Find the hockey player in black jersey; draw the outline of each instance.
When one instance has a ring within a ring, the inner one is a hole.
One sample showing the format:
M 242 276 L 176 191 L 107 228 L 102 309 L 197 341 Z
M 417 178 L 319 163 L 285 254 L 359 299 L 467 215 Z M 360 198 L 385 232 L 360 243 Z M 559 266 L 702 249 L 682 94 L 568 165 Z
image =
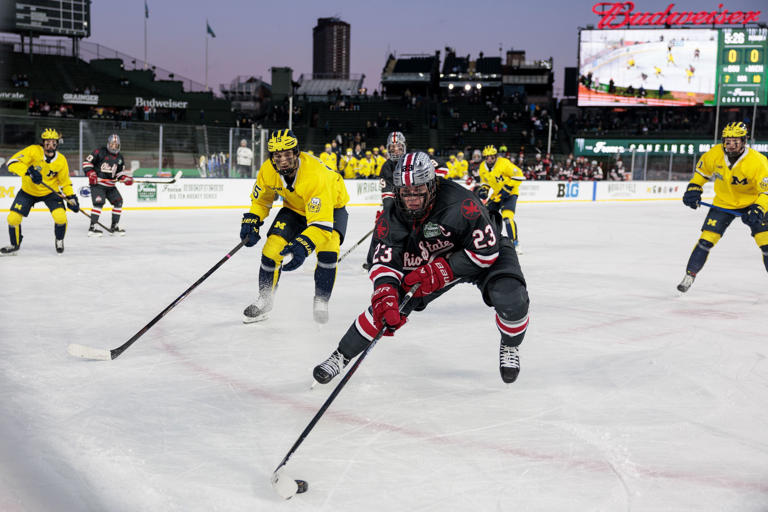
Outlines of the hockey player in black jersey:
M 88 178 L 91 190 L 92 205 L 91 216 L 91 222 L 88 235 L 100 237 L 104 233 L 96 227 L 103 207 L 107 200 L 113 205 L 112 214 L 111 233 L 117 235 L 124 236 L 126 231 L 118 226 L 122 211 L 123 199 L 116 185 L 119 181 L 129 186 L 133 184 L 133 178 L 130 171 L 125 170 L 124 160 L 120 150 L 121 145 L 120 138 L 117 134 L 113 134 L 108 137 L 107 144 L 95 150 L 88 156 L 83 164 L 83 168 Z
M 329 358 L 314 368 L 313 377 L 322 384 L 328 383 L 355 357 L 361 353 L 384 327 L 384 334 L 390 336 L 405 323 L 410 312 L 423 310 L 428 304 L 460 282 L 473 283 L 478 287 L 486 304 L 495 309 L 495 322 L 501 336 L 500 357 L 500 374 L 505 383 L 515 382 L 520 369 L 518 350 L 527 329 L 529 300 L 524 279 L 512 241 L 500 234 L 500 220 L 495 219 L 474 194 L 454 182 L 436 177 L 434 166 L 425 152 L 408 153 L 398 161 L 393 175 L 394 193 L 394 207 L 385 209 L 377 221 L 368 255 L 369 274 L 374 290 L 370 306 L 358 316 Z M 418 282 L 420 286 L 401 314 L 399 310 L 400 298 Z

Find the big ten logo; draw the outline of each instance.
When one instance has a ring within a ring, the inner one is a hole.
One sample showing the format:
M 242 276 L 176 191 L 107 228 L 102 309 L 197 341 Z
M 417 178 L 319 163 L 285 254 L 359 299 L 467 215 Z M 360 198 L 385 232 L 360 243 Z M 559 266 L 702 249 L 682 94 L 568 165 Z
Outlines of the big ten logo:
M 579 196 L 579 182 L 573 182 L 569 183 L 558 183 L 557 198 L 575 198 Z
M 0 198 L 7 197 L 14 197 L 15 195 L 15 187 L 13 186 L 7 188 L 3 186 L 0 186 Z

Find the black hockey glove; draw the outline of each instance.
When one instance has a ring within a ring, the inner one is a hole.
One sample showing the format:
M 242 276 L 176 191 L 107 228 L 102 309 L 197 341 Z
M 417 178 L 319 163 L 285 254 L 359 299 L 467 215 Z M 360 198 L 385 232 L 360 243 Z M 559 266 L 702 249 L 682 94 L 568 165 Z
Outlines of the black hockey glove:
M 37 166 L 30 166 L 27 170 L 26 174 L 30 177 L 31 181 L 35 184 L 40 184 L 44 181 L 41 172 L 41 167 Z
M 697 209 L 701 200 L 703 189 L 701 186 L 690 182 L 683 196 L 682 200 L 685 205 L 693 209 Z
M 290 243 L 286 245 L 280 253 L 282 256 L 286 257 L 283 262 L 282 269 L 286 271 L 291 271 L 298 268 L 302 265 L 306 258 L 315 248 L 315 244 L 306 235 L 299 235 Z
M 764 222 L 766 213 L 762 206 L 758 204 L 751 204 L 742 215 L 742 221 L 747 225 L 751 227 L 760 225 Z
M 250 247 L 256 244 L 260 239 L 259 228 L 262 223 L 257 215 L 250 213 L 244 213 L 241 223 L 240 237 L 246 247 Z
M 68 208 L 72 211 L 76 213 L 80 211 L 79 203 L 76 195 L 72 195 L 66 196 L 66 203 Z

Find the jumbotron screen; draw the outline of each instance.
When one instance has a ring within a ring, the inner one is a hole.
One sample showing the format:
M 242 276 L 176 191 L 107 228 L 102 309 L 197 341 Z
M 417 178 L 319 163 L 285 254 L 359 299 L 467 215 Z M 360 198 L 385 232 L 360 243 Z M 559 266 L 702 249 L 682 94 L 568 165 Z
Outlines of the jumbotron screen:
M 677 106 L 714 105 L 716 92 L 719 31 L 714 29 L 633 29 L 629 30 L 584 30 L 580 32 L 579 81 L 578 106 Z

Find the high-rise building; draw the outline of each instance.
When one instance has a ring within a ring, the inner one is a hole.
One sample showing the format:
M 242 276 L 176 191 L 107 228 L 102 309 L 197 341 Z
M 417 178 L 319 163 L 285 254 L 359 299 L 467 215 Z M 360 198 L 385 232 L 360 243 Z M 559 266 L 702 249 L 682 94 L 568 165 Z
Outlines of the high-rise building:
M 332 78 L 349 79 L 350 67 L 350 25 L 338 18 L 319 18 L 317 24 L 313 29 L 313 76 L 317 78 Z

